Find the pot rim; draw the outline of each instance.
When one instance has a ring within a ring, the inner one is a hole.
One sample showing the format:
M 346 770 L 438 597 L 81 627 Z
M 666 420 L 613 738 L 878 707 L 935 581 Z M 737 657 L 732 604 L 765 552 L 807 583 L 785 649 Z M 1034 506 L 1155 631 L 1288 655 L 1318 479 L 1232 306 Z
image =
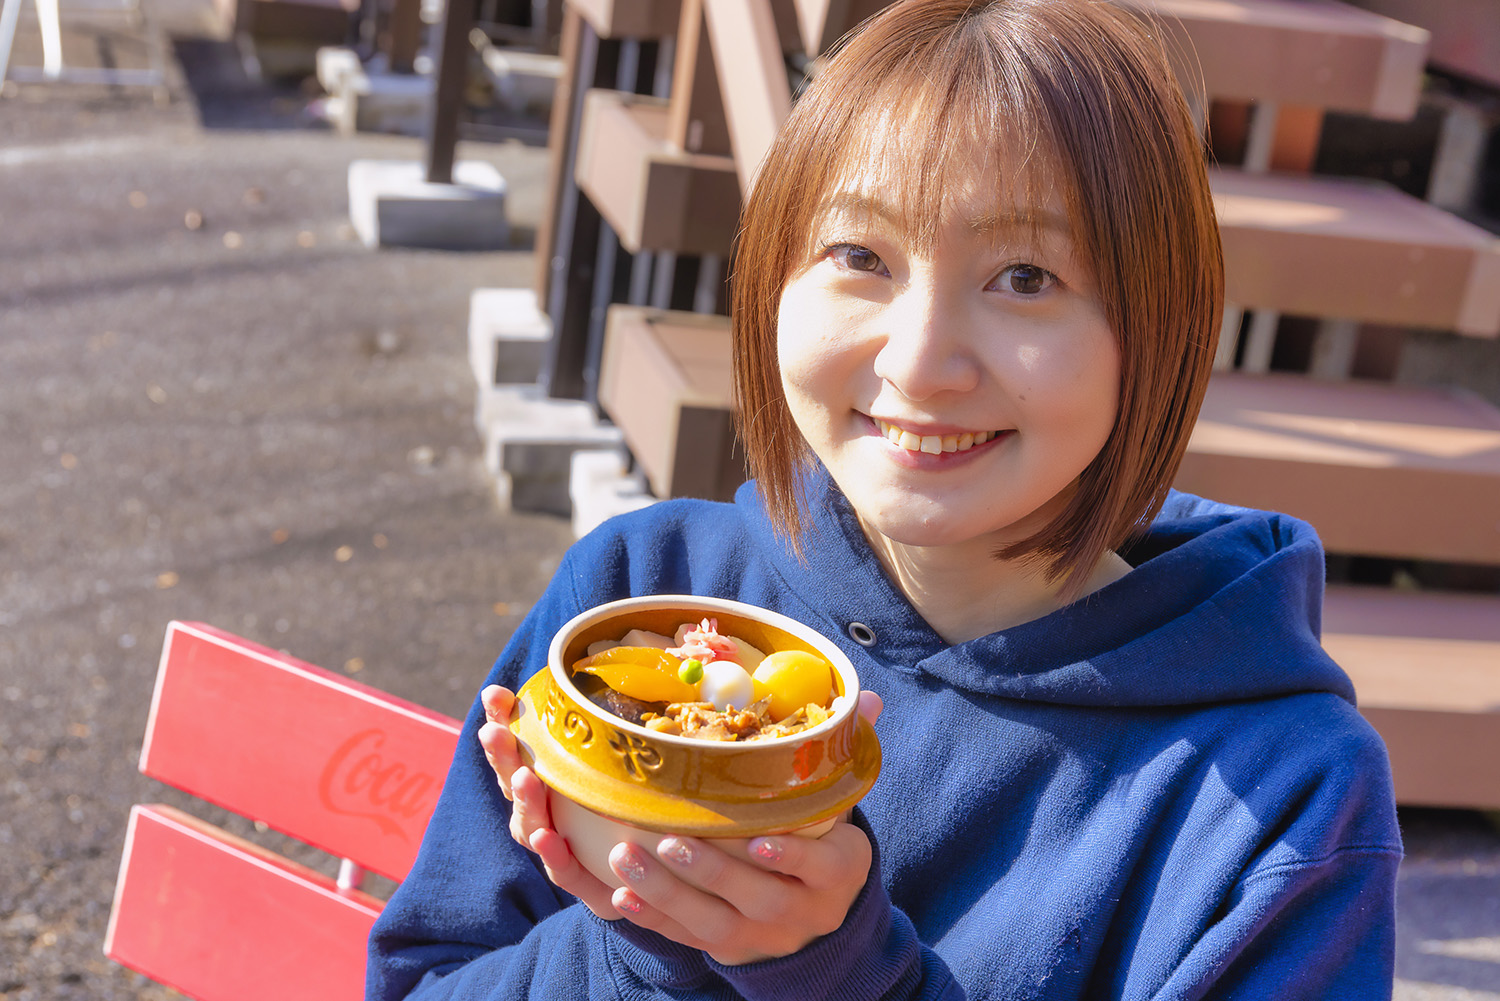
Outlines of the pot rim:
M 555 683 L 587 713 L 623 730 L 645 736 L 664 744 L 707 753 L 741 751 L 748 746 L 776 746 L 818 737 L 841 726 L 857 708 L 860 688 L 857 673 L 845 653 L 822 633 L 789 616 L 732 599 L 676 594 L 662 594 L 630 597 L 597 605 L 574 616 L 555 633 L 548 650 L 548 668 Z M 833 713 L 822 723 L 784 736 L 748 741 L 710 741 L 657 731 L 629 721 L 594 704 L 574 683 L 563 657 L 572 638 L 590 626 L 624 616 L 663 609 L 694 610 L 716 615 L 727 614 L 758 622 L 787 633 L 816 648 L 833 668 L 842 691 L 832 700 Z

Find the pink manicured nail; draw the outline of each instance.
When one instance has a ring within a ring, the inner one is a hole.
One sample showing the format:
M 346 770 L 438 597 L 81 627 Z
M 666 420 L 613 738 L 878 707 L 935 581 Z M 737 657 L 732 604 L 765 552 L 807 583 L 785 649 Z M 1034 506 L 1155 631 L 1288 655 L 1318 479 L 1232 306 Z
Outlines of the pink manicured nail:
M 659 846 L 659 852 L 665 858 L 676 864 L 684 866 L 691 865 L 695 858 L 695 853 L 691 845 L 678 838 L 666 838 Z
M 615 865 L 623 877 L 633 882 L 638 882 L 646 878 L 646 870 L 644 864 L 630 847 L 614 856 Z
M 781 860 L 783 855 L 783 849 L 779 841 L 771 838 L 761 838 L 752 843 L 751 852 L 759 858 L 769 862 L 777 862 Z
M 622 893 L 618 897 L 613 903 L 618 910 L 632 914 L 638 914 L 642 909 L 642 903 L 634 894 Z

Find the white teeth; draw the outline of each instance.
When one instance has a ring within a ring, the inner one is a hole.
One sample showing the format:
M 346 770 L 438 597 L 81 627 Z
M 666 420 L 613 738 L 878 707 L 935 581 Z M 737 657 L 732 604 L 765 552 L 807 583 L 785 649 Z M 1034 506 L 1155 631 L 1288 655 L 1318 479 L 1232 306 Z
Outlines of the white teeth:
M 888 440 L 906 450 L 931 454 L 940 454 L 946 452 L 960 452 L 993 439 L 997 433 L 992 431 L 968 432 L 946 435 L 921 436 L 877 418 L 877 427 Z

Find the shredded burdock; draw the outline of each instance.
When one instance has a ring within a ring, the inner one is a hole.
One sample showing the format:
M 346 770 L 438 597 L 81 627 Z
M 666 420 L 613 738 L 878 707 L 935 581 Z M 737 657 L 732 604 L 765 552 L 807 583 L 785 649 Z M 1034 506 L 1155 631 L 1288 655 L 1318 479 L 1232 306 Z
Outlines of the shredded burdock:
M 662 733 L 685 736 L 697 739 L 727 741 L 744 741 L 775 738 L 792 734 L 824 722 L 830 715 L 830 711 L 811 702 L 779 722 L 770 719 L 770 698 L 764 698 L 742 710 L 731 706 L 725 711 L 717 710 L 710 702 L 669 703 L 663 712 L 648 711 L 641 714 L 639 722 L 648 728 Z

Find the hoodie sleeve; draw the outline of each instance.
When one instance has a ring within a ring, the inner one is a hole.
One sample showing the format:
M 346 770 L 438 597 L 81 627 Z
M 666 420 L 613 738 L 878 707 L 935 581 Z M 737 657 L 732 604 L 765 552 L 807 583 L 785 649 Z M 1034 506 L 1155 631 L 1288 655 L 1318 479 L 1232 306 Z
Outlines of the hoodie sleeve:
M 1269 827 L 1270 838 L 1247 865 L 1155 999 L 1277 998 L 1281 1001 L 1353 1001 L 1390 997 L 1394 976 L 1396 881 L 1402 855 L 1385 746 L 1350 707 L 1341 728 L 1334 716 L 1324 716 L 1321 731 L 1329 753 L 1308 760 L 1292 756 L 1263 766 L 1260 776 L 1264 787 L 1280 787 L 1284 811 Z M 1290 782 L 1300 760 L 1323 762 Z
M 1394 959 L 1394 894 L 1399 854 L 1383 846 L 1343 848 L 1320 860 L 1282 864 L 1254 872 L 1241 883 L 1222 917 L 1206 932 L 1155 998 L 1161 1001 L 1231 998 L 1277 998 L 1286 1001 L 1360 1001 L 1391 996 Z

